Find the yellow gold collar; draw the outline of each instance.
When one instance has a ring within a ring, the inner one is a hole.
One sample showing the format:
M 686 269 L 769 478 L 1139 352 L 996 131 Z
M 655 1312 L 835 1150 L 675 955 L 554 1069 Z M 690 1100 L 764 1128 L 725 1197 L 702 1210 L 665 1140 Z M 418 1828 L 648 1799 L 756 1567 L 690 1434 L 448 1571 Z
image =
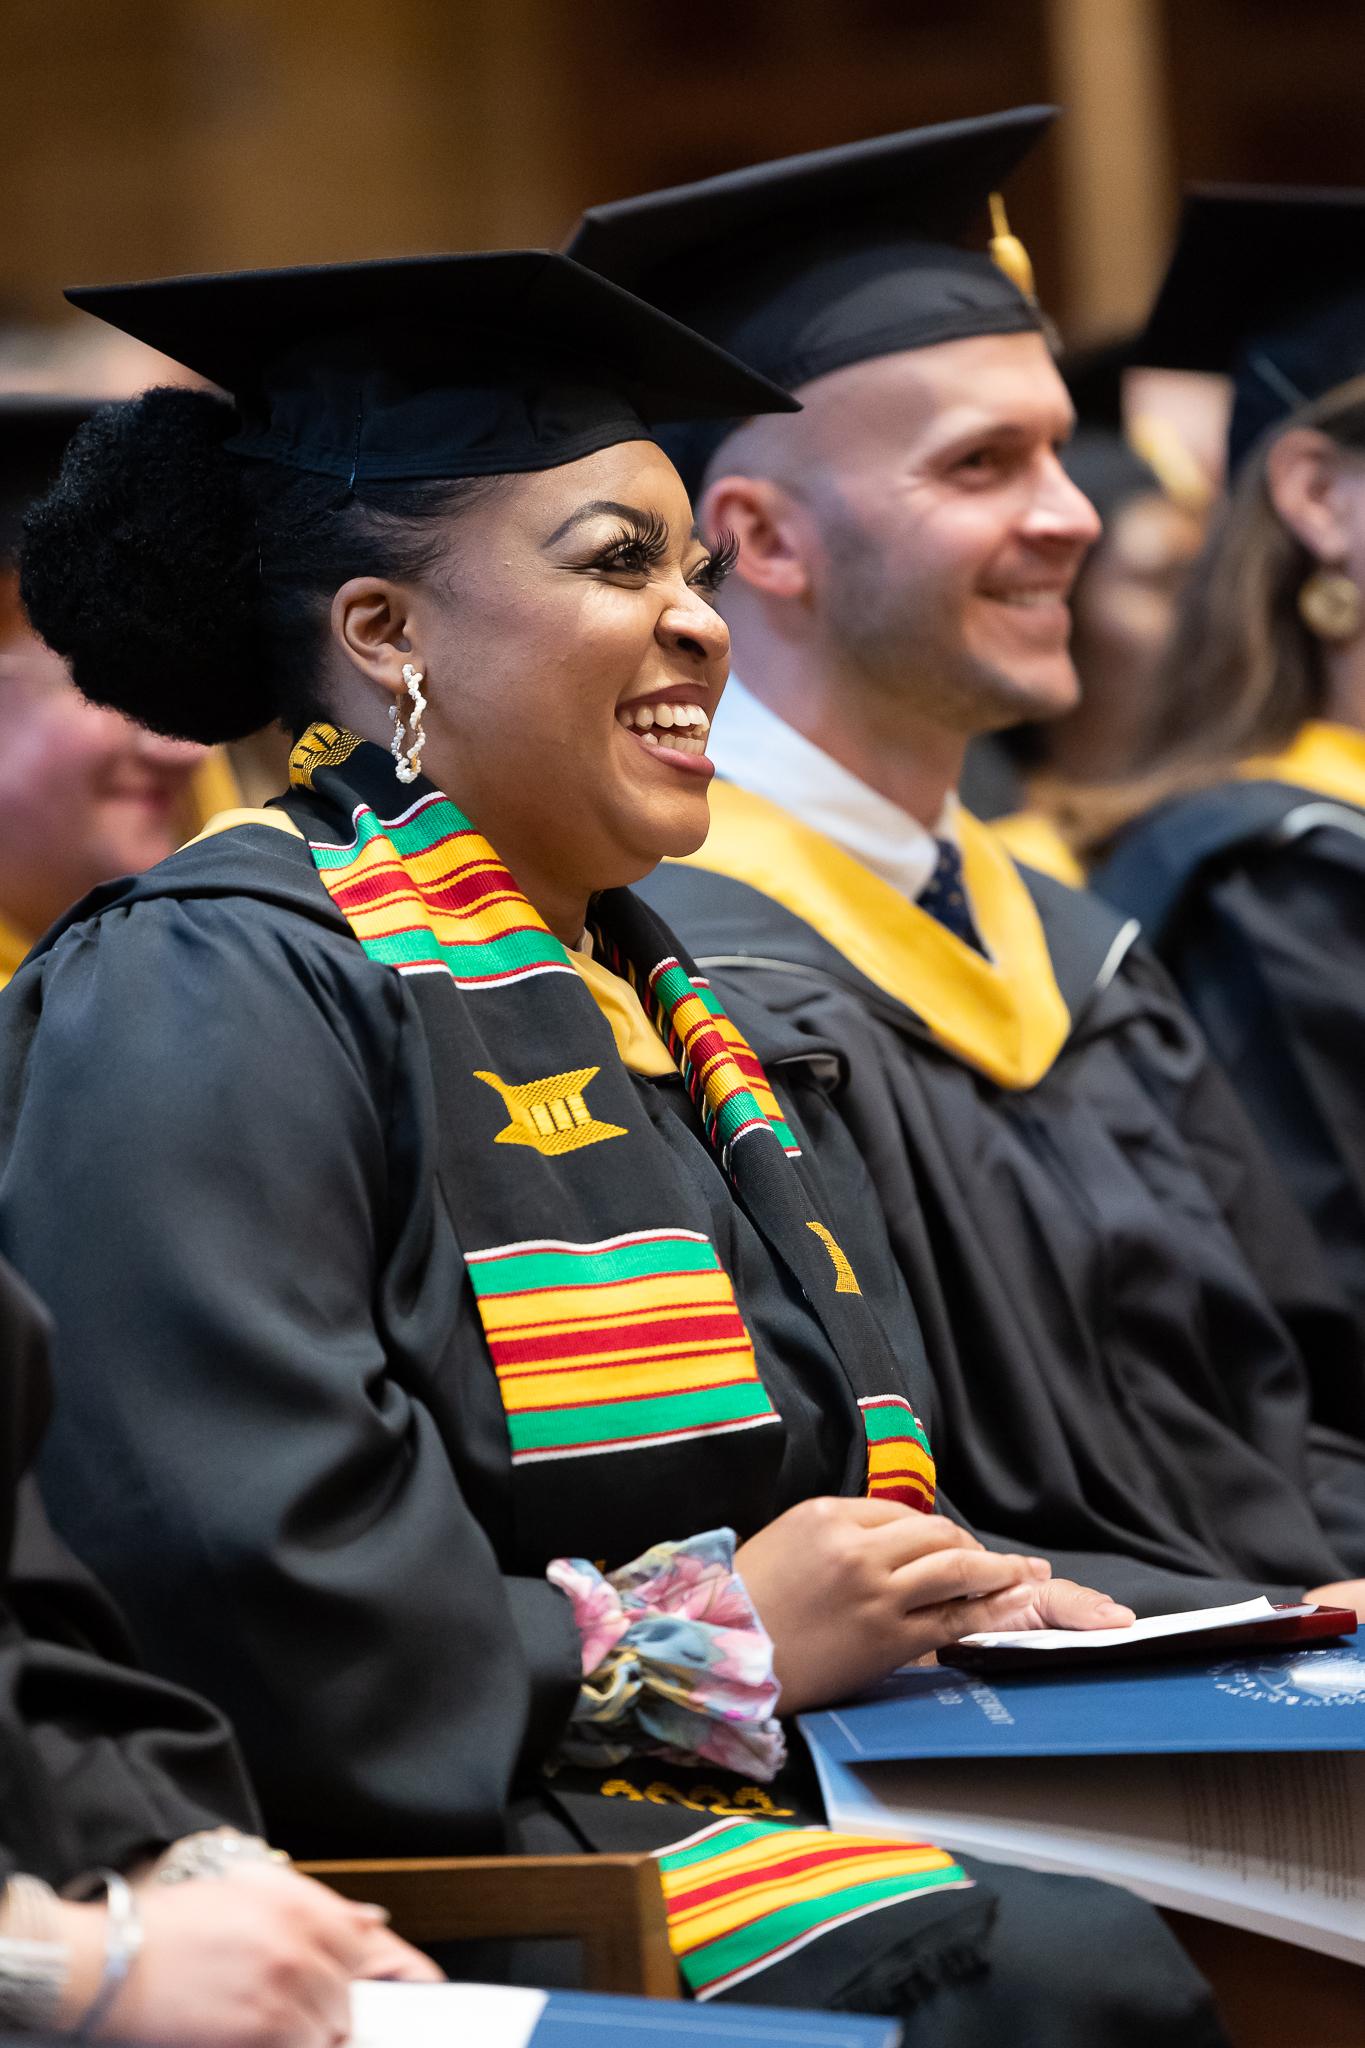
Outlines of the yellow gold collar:
M 1326 721 L 1308 721 L 1303 725 L 1288 749 L 1279 755 L 1254 757 L 1240 763 L 1238 774 L 1241 779 L 1283 782 L 1365 809 L 1365 731 Z
M 875 986 L 913 1012 L 948 1051 L 1008 1089 L 1034 1086 L 1051 1067 L 1070 1033 L 1071 1019 L 1057 983 L 1042 922 L 1028 889 L 993 831 L 964 812 L 960 818 L 964 872 L 974 917 L 992 958 L 986 959 L 827 838 L 765 799 L 718 780 L 711 789 L 711 828 L 705 846 L 686 863 L 741 881 L 765 894 L 813 928 Z
M 6 985 L 20 965 L 33 944 L 33 940 L 18 930 L 18 928 L 0 916 L 0 989 Z

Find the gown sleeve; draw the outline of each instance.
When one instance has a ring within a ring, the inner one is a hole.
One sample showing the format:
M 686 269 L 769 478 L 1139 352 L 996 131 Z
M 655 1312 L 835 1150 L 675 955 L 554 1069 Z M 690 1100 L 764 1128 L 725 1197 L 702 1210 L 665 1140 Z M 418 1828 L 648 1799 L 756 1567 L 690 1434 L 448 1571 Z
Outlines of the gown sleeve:
M 91 1867 L 129 1868 L 185 1834 L 225 1824 L 256 1831 L 260 1820 L 227 1724 L 205 1700 L 136 1669 L 127 1661 L 124 1632 L 112 1606 L 51 1533 L 31 1480 L 20 1488 L 15 1556 L 0 1610 L 0 1872 L 24 1870 L 59 1886 Z
M 1242 1020 L 1205 1037 L 1210 1018 L 1204 1005 L 1192 1004 L 1203 1031 L 1181 1030 L 1151 1031 L 1137 1060 L 1146 1083 L 1180 1131 L 1266 1295 L 1292 1335 L 1309 1377 L 1312 1420 L 1349 1437 L 1365 1438 L 1365 1321 L 1357 1324 L 1341 1288 L 1341 1268 L 1324 1256 L 1322 1231 L 1312 1229 L 1313 1203 L 1303 1203 L 1303 1180 L 1285 1157 L 1278 1124 L 1293 1114 L 1291 1098 L 1300 1085 L 1291 1038 L 1255 1015 L 1247 985 L 1238 999 L 1231 985 L 1208 994 L 1215 1005 L 1242 1009 Z M 1324 1156 L 1342 1157 L 1358 1143 L 1365 1097 L 1349 1065 L 1344 1038 L 1337 1059 L 1334 1110 L 1320 1126 Z M 1125 965 L 1124 973 L 1151 993 L 1154 1018 L 1176 1006 L 1165 969 L 1139 949 Z M 1265 1036 L 1254 1056 L 1263 1074 L 1259 1087 L 1247 1087 L 1244 1057 L 1252 1056 L 1247 1040 Z M 1310 1120 L 1296 1141 L 1301 1159 L 1316 1145 Z M 1328 968 L 1325 953 L 1319 961 L 1326 1003 Z M 1365 1020 L 1364 981 L 1358 986 L 1359 1018 Z M 1362 1213 L 1360 1248 L 1365 1257 L 1365 1218 Z M 1361 1150 L 1362 1190 L 1365 1186 L 1365 1151 Z
M 350 941 L 256 904 L 230 900 L 140 902 L 73 929 L 9 992 L 0 1095 L 12 1107 L 0 1185 L 3 1247 L 55 1314 L 57 1408 L 41 1471 L 55 1523 L 126 1607 L 146 1661 L 207 1693 L 234 1719 L 276 1840 L 299 1855 L 496 1851 L 514 1779 L 557 1739 L 578 1688 L 578 1638 L 567 1601 L 543 1582 L 506 1580 L 455 1471 L 446 1424 L 475 1351 L 471 1310 L 458 1288 L 459 1249 L 438 1232 L 427 1161 L 432 1116 L 408 1034 L 421 1028 L 397 978 L 371 969 Z
M 254 1829 L 258 1817 L 226 1722 L 206 1703 L 132 1668 L 128 1636 L 113 1605 L 52 1534 L 28 1468 L 50 1411 L 49 1327 L 35 1299 L 0 1260 L 0 1875 L 22 1869 L 59 1885 L 91 1866 L 127 1867 L 185 1833 L 225 1823 Z
M 992 1527 L 989 1500 L 976 1509 L 955 1500 L 951 1474 L 972 1463 L 953 1442 L 933 1384 L 934 1356 L 953 1357 L 965 1342 L 964 1368 L 976 1371 L 982 1403 L 996 1398 L 993 1380 L 1011 1361 L 970 1355 L 980 1330 L 960 1330 L 935 1279 L 936 1264 L 913 1159 L 907 1145 L 880 1033 L 859 1004 L 837 992 L 813 991 L 803 976 L 747 970 L 741 986 L 712 970 L 717 991 L 742 1016 L 744 1003 L 758 999 L 822 1047 L 840 1046 L 845 1076 L 829 1098 L 816 1103 L 803 1094 L 799 1110 L 835 1215 L 846 1219 L 851 1232 L 846 1247 L 886 1329 L 917 1331 L 915 1353 L 908 1367 L 920 1416 L 935 1447 L 940 1476 L 939 1505 L 994 1551 L 1044 1554 L 1056 1573 L 1111 1595 L 1143 1616 L 1232 1603 L 1262 1594 L 1285 1601 L 1302 1598 L 1303 1579 L 1275 1581 L 1167 1563 L 1116 1544 L 1076 1547 L 1045 1536 L 1032 1513 L 1014 1533 Z M 912 1296 L 906 1274 L 926 1280 Z M 1020 1275 L 1018 1285 L 1033 1285 L 1030 1275 Z
M 1365 1021 L 1365 837 L 1327 828 L 1281 847 L 1257 843 L 1236 866 L 1210 879 L 1175 925 L 1165 956 L 1224 1069 L 1316 1232 L 1332 1269 L 1365 1331 L 1365 1086 L 1361 1079 L 1360 1040 Z
M 888 1335 L 900 1337 L 897 1349 L 909 1398 L 933 1445 L 937 1431 L 931 1370 L 914 1304 L 883 1221 L 882 1197 L 861 1149 L 831 1096 L 809 1087 L 799 1097 L 799 1122 L 813 1158 L 819 1161 L 819 1180 L 862 1287 Z M 956 1508 L 944 1487 L 939 1486 L 938 1509 L 970 1530 L 987 1548 L 1003 1554 L 1030 1551 L 1049 1557 L 1054 1573 L 1107 1593 L 1144 1616 L 1228 1604 L 1266 1592 L 1297 1599 L 1301 1588 L 1181 1572 L 1117 1551 L 1071 1549 L 995 1534 Z M 907 1202 L 914 1199 L 908 1176 L 905 1191 Z

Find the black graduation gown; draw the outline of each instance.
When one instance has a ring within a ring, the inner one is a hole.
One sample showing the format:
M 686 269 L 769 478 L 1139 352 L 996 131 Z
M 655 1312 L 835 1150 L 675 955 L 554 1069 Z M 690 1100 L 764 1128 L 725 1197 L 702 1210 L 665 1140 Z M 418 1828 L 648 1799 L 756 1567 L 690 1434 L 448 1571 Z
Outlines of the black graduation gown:
M 1365 1082 L 1360 1055 L 1365 1026 L 1365 781 L 1359 806 L 1286 781 L 1239 781 L 1173 801 L 1131 826 L 1093 874 L 1093 886 L 1142 925 L 1145 939 L 1170 970 L 1284 1176 L 1314 1224 L 1320 1245 L 1365 1334 Z
M 11 1272 L 0 1263 L 0 1556 L 5 1570 L 0 1609 L 0 1876 L 22 1870 L 59 1885 L 95 1866 L 127 1868 L 186 1833 L 228 1822 L 251 1830 L 258 1824 L 254 1804 L 226 1723 L 206 1702 L 134 1668 L 125 1629 L 106 1597 L 52 1534 L 28 1468 L 48 1412 L 47 1329 L 37 1305 Z
M 1365 1463 L 1357 1446 L 1365 1416 L 1360 1345 L 1310 1238 L 1164 974 L 1105 905 L 1039 876 L 1027 876 L 1071 1023 L 1056 1059 L 1036 1085 L 1013 1090 L 987 1078 L 933 1035 L 909 1004 L 871 982 L 834 942 L 761 889 L 698 865 L 666 865 L 644 887 L 727 1001 L 741 991 L 816 1040 L 839 1045 L 847 1068 L 836 1103 L 871 1172 L 924 1333 L 940 1425 L 939 1479 L 946 1497 L 981 1530 L 1034 1549 L 1146 1612 L 1225 1601 L 1259 1591 L 1295 1598 L 1307 1587 L 1365 1570 Z M 1323 1421 L 1355 1434 L 1310 1444 L 1310 1393 Z
M 765 1812 L 763 1790 L 642 1761 L 616 1798 L 544 1772 L 578 1690 L 580 1646 L 567 1603 L 542 1577 L 548 1558 L 575 1547 L 568 1527 L 513 1536 L 507 1425 L 438 1180 L 432 1073 L 410 984 L 368 960 L 321 887 L 303 844 L 256 825 L 201 844 L 86 903 L 23 969 L 0 1002 L 0 1240 L 59 1304 L 61 1404 L 44 1461 L 44 1488 L 62 1528 L 128 1601 L 141 1646 L 159 1668 L 206 1685 L 234 1715 L 275 1838 L 300 1853 L 405 1854 L 654 1845 L 718 1812 Z M 1190 2044 L 1217 2039 L 1200 1984 L 1147 1909 L 1108 1889 L 1007 1871 L 926 1902 L 924 1968 L 909 1964 L 929 2043 L 986 2043 L 1021 2005 L 1036 2012 L 1040 2043 L 1119 2043 L 1169 2028 Z M 860 1491 L 864 1457 L 852 1394 L 814 1316 L 778 1273 L 695 1128 L 680 1083 L 639 1081 L 640 1098 L 691 1187 L 692 1216 L 720 1248 L 785 1432 L 783 1456 L 762 1468 L 716 1459 L 690 1525 L 753 1531 L 787 1504 L 816 1491 Z M 901 1342 L 906 1391 L 924 1414 L 928 1399 L 914 1325 L 860 1162 L 827 1103 L 830 1048 L 775 1027 L 757 1045 L 824 1180 L 863 1290 Z M 613 1490 L 618 1563 L 673 1535 L 615 1457 L 599 1483 Z M 853 2004 L 885 1996 L 875 1970 L 839 1994 Z M 739 1993 L 773 1996 L 767 1973 Z

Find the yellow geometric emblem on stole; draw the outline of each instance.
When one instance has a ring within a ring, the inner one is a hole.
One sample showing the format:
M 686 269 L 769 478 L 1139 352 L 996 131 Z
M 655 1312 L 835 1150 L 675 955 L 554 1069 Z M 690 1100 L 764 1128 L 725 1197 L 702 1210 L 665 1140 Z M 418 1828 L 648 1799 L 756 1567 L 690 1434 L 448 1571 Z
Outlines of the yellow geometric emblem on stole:
M 586 1106 L 583 1092 L 601 1068 L 594 1066 L 519 1085 L 508 1084 L 491 1072 L 475 1070 L 475 1076 L 501 1095 L 512 1121 L 494 1136 L 494 1143 L 531 1146 L 544 1156 L 559 1156 L 614 1137 L 628 1134 L 625 1128 L 595 1119 Z
M 830 1256 L 836 1276 L 835 1292 L 861 1295 L 861 1290 L 848 1257 L 833 1235 L 823 1223 L 811 1220 L 807 1222 L 807 1228 L 821 1240 Z

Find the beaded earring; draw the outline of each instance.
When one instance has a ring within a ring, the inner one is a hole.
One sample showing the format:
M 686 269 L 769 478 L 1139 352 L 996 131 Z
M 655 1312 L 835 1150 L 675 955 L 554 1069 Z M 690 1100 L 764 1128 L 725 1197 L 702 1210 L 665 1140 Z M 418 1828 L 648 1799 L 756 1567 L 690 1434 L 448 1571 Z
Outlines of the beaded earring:
M 395 775 L 400 782 L 408 784 L 416 779 L 420 771 L 421 754 L 426 740 L 422 720 L 427 701 L 420 688 L 425 674 L 410 663 L 404 663 L 401 675 L 411 699 L 410 724 L 411 744 L 406 746 L 408 731 L 397 704 L 390 708 L 390 718 L 394 726 L 390 748 L 395 764 Z

